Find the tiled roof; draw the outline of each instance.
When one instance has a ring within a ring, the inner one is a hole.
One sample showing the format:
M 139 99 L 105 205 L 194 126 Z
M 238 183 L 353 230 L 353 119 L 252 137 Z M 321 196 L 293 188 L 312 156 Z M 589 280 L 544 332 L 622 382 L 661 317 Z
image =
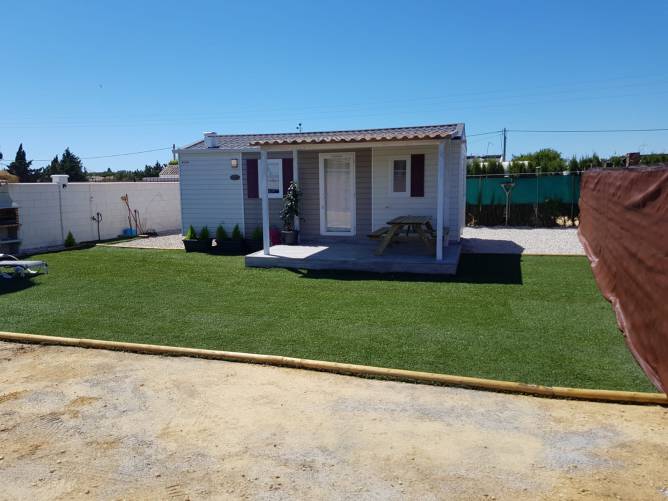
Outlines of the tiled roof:
M 253 149 L 265 145 L 291 145 L 339 143 L 373 142 L 390 141 L 427 140 L 453 138 L 462 137 L 464 125 L 460 124 L 453 124 L 407 127 L 375 129 L 290 133 L 231 135 L 218 135 L 218 148 L 225 150 Z M 183 149 L 206 149 L 203 139 Z
M 179 165 L 177 164 L 167 164 L 162 170 L 159 174 L 160 177 L 169 176 L 179 176 Z

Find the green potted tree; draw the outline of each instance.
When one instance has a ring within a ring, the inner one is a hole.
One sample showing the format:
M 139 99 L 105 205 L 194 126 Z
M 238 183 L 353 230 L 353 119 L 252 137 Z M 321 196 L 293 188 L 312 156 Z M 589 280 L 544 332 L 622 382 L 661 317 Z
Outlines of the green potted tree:
M 250 253 L 258 251 L 263 248 L 263 236 L 261 227 L 256 227 L 252 233 L 250 238 L 244 238 L 245 251 Z
M 287 245 L 295 245 L 298 240 L 298 233 L 294 226 L 295 218 L 299 217 L 300 207 L 299 208 L 301 194 L 295 182 L 291 181 L 288 188 L 287 193 L 283 200 L 283 208 L 281 211 L 280 216 L 283 223 L 283 229 L 281 232 L 282 242 Z
M 218 225 L 215 233 L 215 237 L 216 245 L 210 250 L 214 254 L 223 254 L 224 252 L 226 242 L 230 239 L 226 231 L 222 225 Z
M 187 232 L 184 236 L 183 241 L 186 252 L 197 252 L 199 249 L 199 241 L 196 234 L 194 227 L 190 225 Z
M 213 239 L 210 235 L 209 230 L 207 226 L 203 226 L 201 230 L 198 238 L 199 242 L 199 252 L 210 252 L 212 245 Z
M 243 253 L 243 236 L 241 232 L 238 224 L 234 226 L 231 236 L 231 253 L 234 255 L 239 255 Z

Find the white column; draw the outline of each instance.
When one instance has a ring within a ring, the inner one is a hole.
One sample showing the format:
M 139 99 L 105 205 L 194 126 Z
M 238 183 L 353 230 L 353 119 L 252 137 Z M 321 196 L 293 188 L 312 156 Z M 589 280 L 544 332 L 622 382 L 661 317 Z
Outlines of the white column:
M 443 230 L 445 221 L 444 220 L 444 210 L 445 202 L 444 198 L 445 192 L 445 142 L 440 142 L 438 146 L 438 160 L 437 183 L 437 194 L 436 247 L 436 260 L 443 260 Z
M 262 216 L 263 246 L 263 252 L 266 256 L 270 254 L 269 214 L 268 192 L 267 177 L 267 151 L 263 150 L 261 152 L 259 171 L 259 186 L 261 198 Z
M 295 183 L 296 183 L 298 187 L 300 186 L 299 181 L 298 153 L 297 149 L 292 150 L 293 166 L 293 179 Z M 300 218 L 298 215 L 295 219 L 294 224 L 295 230 L 300 231 Z

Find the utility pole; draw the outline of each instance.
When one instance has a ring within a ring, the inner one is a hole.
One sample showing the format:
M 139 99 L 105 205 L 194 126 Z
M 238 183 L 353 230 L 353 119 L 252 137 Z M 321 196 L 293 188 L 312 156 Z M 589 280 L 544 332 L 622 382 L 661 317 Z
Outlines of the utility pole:
M 507 136 L 507 130 L 504 126 L 503 131 L 503 147 L 502 158 L 502 162 L 505 162 L 506 160 L 506 156 Z
M 174 143 L 172 146 L 172 152 L 173 160 L 176 160 L 176 148 Z

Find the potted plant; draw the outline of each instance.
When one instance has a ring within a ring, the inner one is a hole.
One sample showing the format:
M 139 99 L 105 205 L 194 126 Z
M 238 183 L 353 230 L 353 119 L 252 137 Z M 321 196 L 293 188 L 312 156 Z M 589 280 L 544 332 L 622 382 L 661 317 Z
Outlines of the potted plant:
M 246 252 L 252 253 L 260 250 L 263 246 L 263 236 L 261 227 L 256 227 L 252 233 L 250 238 L 245 238 L 244 240 L 245 248 Z
M 243 253 L 243 236 L 241 232 L 238 224 L 234 226 L 231 236 L 231 254 L 238 255 Z
M 281 231 L 282 241 L 287 245 L 296 245 L 298 238 L 298 232 L 294 229 L 295 218 L 299 216 L 299 204 L 301 194 L 295 182 L 291 181 L 288 188 L 287 193 L 283 201 L 283 208 L 281 211 L 280 216 L 283 223 L 283 230 Z
M 215 233 L 215 237 L 216 245 L 210 249 L 213 254 L 223 254 L 225 249 L 225 243 L 228 241 L 229 237 L 226 231 L 222 225 L 218 225 Z
M 213 248 L 213 252 L 217 254 L 232 255 L 238 255 L 243 253 L 243 238 L 239 226 L 235 225 L 232 232 L 231 237 L 228 237 L 227 233 L 222 226 L 219 226 L 216 232 L 216 241 L 217 245 Z
M 211 251 L 213 239 L 210 235 L 209 230 L 207 226 L 203 226 L 201 230 L 198 238 L 200 247 L 199 250 L 201 252 L 207 252 Z
M 199 249 L 199 241 L 196 234 L 194 227 L 190 225 L 183 239 L 184 246 L 186 252 L 197 252 Z

